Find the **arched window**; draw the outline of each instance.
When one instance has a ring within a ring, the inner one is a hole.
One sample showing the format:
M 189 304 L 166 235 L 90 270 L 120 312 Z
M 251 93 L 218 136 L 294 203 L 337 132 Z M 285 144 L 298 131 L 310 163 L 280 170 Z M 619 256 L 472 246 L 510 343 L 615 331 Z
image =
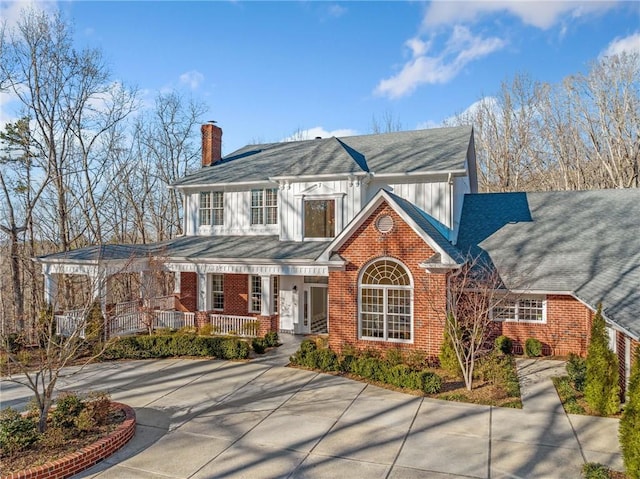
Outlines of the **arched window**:
M 412 341 L 412 293 L 413 289 L 410 276 L 406 268 L 402 264 L 390 259 L 381 259 L 373 262 L 366 267 L 361 275 L 359 285 L 359 336 L 364 339 L 374 339 L 394 341 Z

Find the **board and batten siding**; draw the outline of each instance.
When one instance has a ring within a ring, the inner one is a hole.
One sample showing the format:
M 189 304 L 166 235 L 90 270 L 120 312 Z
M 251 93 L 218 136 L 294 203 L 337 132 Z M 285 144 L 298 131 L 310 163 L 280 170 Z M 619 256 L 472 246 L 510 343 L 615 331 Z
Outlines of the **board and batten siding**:
M 203 188 L 196 191 L 192 191 L 187 194 L 187 205 L 185 209 L 185 215 L 187 220 L 186 235 L 236 235 L 240 236 L 247 235 L 279 235 L 279 225 L 250 225 L 251 189 L 242 190 L 238 189 L 231 190 L 227 188 L 224 191 L 224 226 L 199 226 L 200 192 L 209 191 L 221 191 L 214 188 L 210 189 Z
M 381 189 L 384 189 L 411 202 L 434 218 L 446 228 L 452 229 L 452 214 L 453 202 L 450 185 L 446 181 L 413 183 L 397 183 L 373 181 L 367 189 L 366 203 Z M 445 231 L 442 232 L 448 237 Z
M 186 217 L 186 235 L 278 235 L 282 241 L 303 241 L 303 199 L 336 199 L 336 235 L 351 221 L 379 190 L 383 188 L 413 203 L 436 219 L 443 226 L 442 231 L 447 238 L 452 237 L 450 230 L 457 230 L 464 194 L 469 192 L 469 182 L 467 177 L 455 177 L 451 186 L 447 181 L 412 183 L 389 183 L 375 180 L 368 184 L 346 179 L 340 180 L 304 182 L 294 182 L 281 186 L 278 190 L 278 225 L 250 225 L 251 188 L 242 189 L 226 187 L 224 191 L 224 226 L 199 226 L 199 204 L 201 191 L 216 191 L 215 186 L 209 190 L 205 189 L 191 190 L 186 196 L 185 219 Z

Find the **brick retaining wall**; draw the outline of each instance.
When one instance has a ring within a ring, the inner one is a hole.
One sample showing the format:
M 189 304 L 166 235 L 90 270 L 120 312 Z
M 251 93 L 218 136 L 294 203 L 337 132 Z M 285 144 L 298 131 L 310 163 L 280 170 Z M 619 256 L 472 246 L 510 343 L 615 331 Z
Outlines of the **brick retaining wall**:
M 1 476 L 0 479 L 62 479 L 67 478 L 87 469 L 110 456 L 122 447 L 135 435 L 136 425 L 136 418 L 134 410 L 130 407 L 124 404 L 112 402 L 112 407 L 123 411 L 126 416 L 124 422 L 114 431 L 107 436 L 84 448 L 52 462 L 25 470 Z

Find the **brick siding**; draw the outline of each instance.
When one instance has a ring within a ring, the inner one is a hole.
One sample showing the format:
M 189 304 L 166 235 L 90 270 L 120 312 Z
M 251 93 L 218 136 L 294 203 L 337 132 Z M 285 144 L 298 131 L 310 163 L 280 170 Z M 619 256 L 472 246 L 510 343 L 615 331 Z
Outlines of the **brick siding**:
M 501 322 L 496 322 L 495 335 L 506 335 L 514 341 L 514 352 L 522 354 L 525 341 L 530 338 L 538 339 L 543 345 L 543 353 L 547 355 L 556 355 L 565 356 L 571 352 L 586 357 L 588 341 L 593 314 L 591 310 L 570 295 L 547 295 L 547 323 Z
M 346 260 L 345 271 L 329 271 L 329 346 L 339 352 L 346 344 L 362 349 L 368 348 L 381 350 L 392 349 L 425 351 L 428 356 L 433 357 L 438 354 L 443 335 L 444 319 L 444 310 L 446 298 L 446 274 L 427 274 L 418 264 L 432 256 L 434 252 L 392 208 L 383 202 L 352 235 L 337 252 Z M 371 261 L 380 258 L 393 258 L 400 262 L 410 273 L 413 279 L 413 307 L 414 335 L 412 343 L 403 343 L 358 339 L 358 279 L 361 269 Z M 375 227 L 375 220 L 384 213 L 393 217 L 394 227 L 389 233 L 381 234 Z

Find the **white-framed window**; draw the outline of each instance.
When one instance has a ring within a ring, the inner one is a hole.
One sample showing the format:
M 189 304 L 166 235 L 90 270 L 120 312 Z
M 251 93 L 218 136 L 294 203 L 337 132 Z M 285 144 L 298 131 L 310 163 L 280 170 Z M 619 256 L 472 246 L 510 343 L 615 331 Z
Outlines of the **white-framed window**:
M 251 225 L 273 225 L 278 223 L 278 213 L 277 196 L 278 192 L 277 188 L 270 188 L 266 189 L 259 189 L 251 190 Z
M 211 308 L 214 310 L 224 310 L 224 274 L 211 274 Z
M 249 312 L 256 313 L 261 313 L 262 286 L 262 281 L 260 276 L 252 275 L 249 278 Z
M 304 199 L 304 235 L 305 239 L 312 238 L 331 238 L 335 236 L 336 224 L 336 203 L 334 199 Z
M 221 191 L 200 192 L 200 199 L 199 220 L 201 226 L 207 226 L 211 225 L 216 226 L 224 224 L 224 193 Z
M 413 325 L 412 296 L 413 290 L 411 278 L 406 268 L 400 263 L 391 259 L 379 259 L 369 264 L 362 272 L 359 282 L 359 338 L 400 342 L 410 342 L 413 338 Z
M 505 298 L 496 306 L 492 310 L 492 319 L 496 321 L 518 322 L 539 323 L 546 323 L 546 296 L 542 295 L 526 295 L 526 296 L 515 298 Z
M 279 314 L 278 311 L 279 302 L 278 304 L 279 294 L 279 276 L 272 276 L 271 279 L 271 285 L 273 296 L 273 309 L 272 314 Z

